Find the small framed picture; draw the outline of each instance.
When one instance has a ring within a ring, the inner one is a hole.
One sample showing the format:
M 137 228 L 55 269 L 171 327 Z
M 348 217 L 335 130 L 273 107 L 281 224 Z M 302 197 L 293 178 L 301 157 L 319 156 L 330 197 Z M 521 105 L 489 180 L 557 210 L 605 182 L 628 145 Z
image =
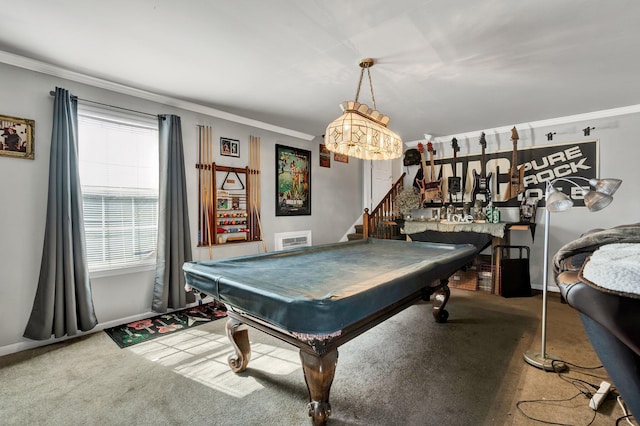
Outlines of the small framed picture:
M 0 155 L 4 156 L 28 159 L 34 159 L 34 128 L 35 124 L 34 120 L 13 117 L 0 115 Z
M 330 168 L 331 157 L 330 155 L 331 153 L 327 148 L 324 143 L 323 143 L 319 145 L 319 150 L 320 166 L 322 167 L 326 167 Z
M 220 152 L 222 156 L 240 157 L 240 151 L 239 140 L 232 139 L 221 137 L 220 140 Z
M 347 163 L 349 162 L 349 157 L 346 155 L 342 154 L 334 153 L 334 160 L 338 162 Z
M 220 210 L 228 210 L 229 208 L 229 192 L 225 190 L 217 190 L 216 193 L 217 205 L 217 209 Z

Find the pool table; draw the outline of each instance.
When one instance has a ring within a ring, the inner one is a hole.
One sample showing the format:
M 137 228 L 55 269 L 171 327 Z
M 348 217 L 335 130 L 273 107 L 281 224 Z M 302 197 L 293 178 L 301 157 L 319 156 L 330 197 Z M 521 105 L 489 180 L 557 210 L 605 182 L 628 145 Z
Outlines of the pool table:
M 448 277 L 456 271 L 472 262 L 476 252 L 475 246 L 465 244 L 447 244 L 370 239 L 302 248 L 292 250 L 209 261 L 186 262 L 183 267 L 187 289 L 202 292 L 224 303 L 228 309 L 227 334 L 236 351 L 227 359 L 233 372 L 240 372 L 246 369 L 250 356 L 250 348 L 247 325 L 260 330 L 298 347 L 309 395 L 308 411 L 314 425 L 325 424 L 331 412 L 329 394 L 337 363 L 337 348 L 343 344 L 420 300 L 429 300 L 433 294 L 433 314 L 436 321 L 445 323 L 449 314 L 444 308 L 449 298 Z

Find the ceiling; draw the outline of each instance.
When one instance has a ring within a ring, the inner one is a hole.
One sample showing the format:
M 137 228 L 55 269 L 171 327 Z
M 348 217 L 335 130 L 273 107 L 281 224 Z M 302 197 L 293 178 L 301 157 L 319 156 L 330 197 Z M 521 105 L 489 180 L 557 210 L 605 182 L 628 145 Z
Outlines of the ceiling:
M 184 2 L 165 0 L 21 0 L 4 7 L 5 17 L 0 25 L 0 50 L 134 88 L 188 101 L 314 136 L 323 135 L 326 125 L 340 114 L 339 103 L 355 98 L 361 59 L 369 56 L 377 61 L 371 70 L 377 108 L 392 118 L 389 127 L 407 141 L 421 140 L 427 134 L 442 136 L 640 104 L 640 24 L 640 2 L 633 0 L 518 0 L 393 0 L 195 0 Z M 359 101 L 373 106 L 368 84 L 365 79 Z

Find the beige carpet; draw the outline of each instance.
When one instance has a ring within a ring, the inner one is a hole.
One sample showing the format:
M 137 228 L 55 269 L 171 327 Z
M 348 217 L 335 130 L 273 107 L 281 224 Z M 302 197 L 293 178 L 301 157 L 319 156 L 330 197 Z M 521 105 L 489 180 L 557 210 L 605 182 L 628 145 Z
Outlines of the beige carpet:
M 542 296 L 512 299 L 455 289 L 447 307 L 451 315 L 447 324 L 434 323 L 428 303 L 417 304 L 342 346 L 331 394 L 332 412 L 329 425 L 526 425 L 543 424 L 528 418 L 516 408 L 517 401 L 536 400 L 520 405 L 529 417 L 559 424 L 584 425 L 613 425 L 624 412 L 613 399 L 606 401 L 597 414 L 588 407 L 588 400 L 571 382 L 599 384 L 607 376 L 603 370 L 586 371 L 573 367 L 564 377 L 530 367 L 521 357 L 527 349 L 540 349 L 539 324 Z M 225 359 L 232 349 L 224 333 L 225 320 L 221 320 L 126 349 L 120 349 L 104 332 L 0 358 L 0 425 L 11 425 L 306 425 L 311 423 L 305 409 L 307 394 L 296 348 L 251 329 L 252 359 L 246 372 L 236 375 L 230 371 Z M 552 294 L 549 305 L 548 352 L 571 363 L 583 366 L 595 366 L 600 363 L 589 345 L 576 312 Z

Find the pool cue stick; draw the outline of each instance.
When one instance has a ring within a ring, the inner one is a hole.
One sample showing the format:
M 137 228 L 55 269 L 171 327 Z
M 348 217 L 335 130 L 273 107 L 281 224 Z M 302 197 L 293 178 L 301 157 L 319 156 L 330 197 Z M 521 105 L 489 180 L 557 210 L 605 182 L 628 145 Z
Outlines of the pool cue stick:
M 209 177 L 209 204 L 207 212 L 207 218 L 209 222 L 208 227 L 208 239 L 209 255 L 210 259 L 213 259 L 212 241 L 212 232 L 211 225 L 215 223 L 215 218 L 213 218 L 213 204 L 215 197 L 215 189 L 213 186 L 214 179 L 213 175 L 212 154 L 212 128 L 209 126 L 207 126 L 208 153 Z
M 204 207 L 203 196 L 203 181 L 202 158 L 203 152 L 202 130 L 202 126 L 198 126 L 198 156 L 197 160 L 198 174 L 198 191 L 199 197 L 198 202 L 199 220 L 199 226 L 198 243 L 202 244 L 203 240 L 204 230 L 204 220 L 203 211 Z
M 257 178 L 257 167 L 256 160 L 258 156 L 257 150 L 258 148 L 257 140 L 254 136 L 252 139 L 252 152 L 253 156 L 252 159 L 251 168 L 253 171 L 252 178 L 254 183 L 254 187 L 252 195 L 252 202 L 251 202 L 253 221 L 253 229 L 255 233 L 259 235 L 259 236 L 262 241 L 262 234 L 260 231 L 260 216 L 258 213 L 258 194 L 260 190 L 260 182 Z
M 255 200 L 255 194 L 254 161 L 255 154 L 254 141 L 254 137 L 250 135 L 249 138 L 250 145 L 249 146 L 250 161 L 249 162 L 249 173 L 248 178 L 250 186 L 249 185 L 250 190 L 249 205 L 250 206 L 249 213 L 248 226 L 250 223 L 250 237 L 252 241 L 256 238 L 255 229 L 255 216 L 254 212 Z
M 196 164 L 198 184 L 198 235 L 197 233 L 198 246 L 200 242 L 201 216 L 200 214 L 201 208 L 201 180 L 200 165 L 199 167 L 200 161 L 200 128 L 197 124 L 197 153 Z
M 260 143 L 260 139 L 256 137 L 256 149 L 257 155 L 256 159 L 257 165 L 256 170 L 257 170 L 256 174 L 256 178 L 258 182 L 258 190 L 257 195 L 256 210 L 258 218 L 258 225 L 260 232 L 261 237 L 263 244 L 264 252 L 267 253 L 267 247 L 265 239 L 263 238 L 263 234 L 260 215 L 261 201 L 260 172 L 261 174 L 260 167 L 260 152 L 261 148 Z
M 267 247 L 264 238 L 261 224 L 260 211 L 260 181 L 259 177 L 260 169 L 260 145 L 258 137 L 252 137 L 253 154 L 252 158 L 254 165 L 253 163 L 254 175 L 253 173 L 256 190 L 254 192 L 254 202 L 252 205 L 253 210 L 263 247 L 265 254 L 267 251 Z
M 255 138 L 252 136 L 250 136 L 250 161 L 251 185 L 252 189 L 251 196 L 251 231 L 253 236 L 255 237 L 257 232 L 257 227 L 256 223 L 257 219 L 255 210 L 256 196 L 255 162 Z
M 201 166 L 203 174 L 202 183 L 202 197 L 203 201 L 202 216 L 203 225 L 202 230 L 202 239 L 201 243 L 203 247 L 207 245 L 207 236 L 209 223 L 207 210 L 209 201 L 208 200 L 209 196 L 208 191 L 209 191 L 208 184 L 208 174 L 206 166 L 207 158 L 208 154 L 207 152 L 206 133 L 206 129 L 203 125 L 202 130 L 202 146 L 203 156 Z

